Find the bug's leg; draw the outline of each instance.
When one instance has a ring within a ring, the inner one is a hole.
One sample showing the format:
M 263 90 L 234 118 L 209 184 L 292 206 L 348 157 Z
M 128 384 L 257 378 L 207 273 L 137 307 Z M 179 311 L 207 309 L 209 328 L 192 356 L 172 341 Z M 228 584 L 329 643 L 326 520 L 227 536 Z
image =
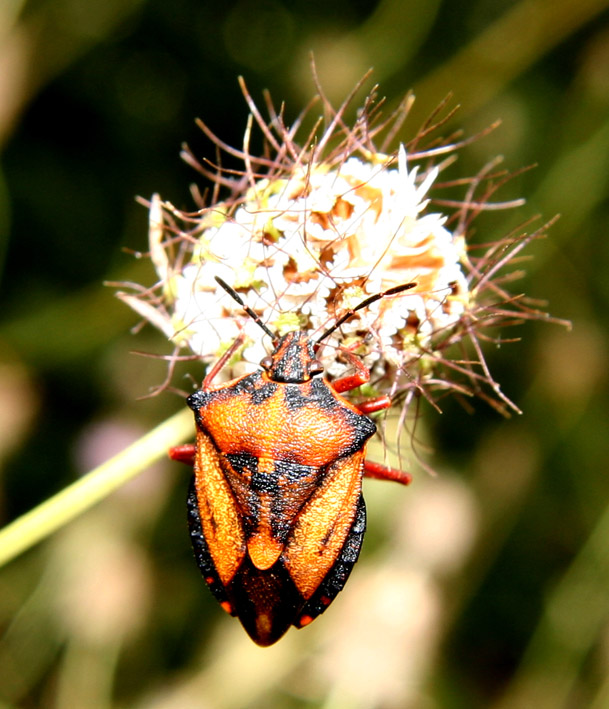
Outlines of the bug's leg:
M 412 482 L 412 476 L 404 471 L 386 466 L 382 464 L 366 460 L 364 464 L 364 473 L 365 477 L 398 482 L 406 485 Z M 389 396 L 385 396 L 365 401 L 357 405 L 358 409 L 365 414 L 369 414 L 387 408 L 391 407 L 391 400 Z
M 244 341 L 244 335 L 241 333 L 207 373 L 202 383 L 202 389 L 206 390 L 212 381 L 218 373 L 227 363 Z
M 226 351 L 219 359 L 205 376 L 202 385 L 203 390 L 207 389 L 217 374 L 225 365 L 242 343 L 244 338 L 241 333 Z M 171 460 L 184 463 L 193 467 L 195 459 L 196 449 L 195 444 L 185 444 L 180 446 L 176 446 L 169 449 L 168 454 Z
M 356 372 L 340 377 L 332 382 L 332 387 L 336 392 L 341 393 L 354 389 L 368 382 L 370 378 L 370 373 L 368 369 L 358 357 L 345 348 L 340 351 L 353 367 Z
M 332 382 L 332 387 L 339 393 L 349 391 L 362 385 L 368 382 L 370 378 L 370 373 L 368 369 L 359 358 L 343 348 L 342 353 L 349 361 L 356 371 L 354 373 L 343 376 Z M 363 414 L 367 415 L 391 407 L 392 401 L 389 396 L 382 396 L 369 399 L 356 405 Z
M 171 460 L 184 463 L 193 467 L 194 463 L 196 449 L 194 444 L 183 444 L 185 445 L 176 446 L 169 449 L 168 454 Z
M 408 485 L 412 480 L 412 476 L 404 471 L 386 466 L 382 464 L 366 460 L 364 464 L 364 473 L 365 477 L 393 481 Z M 384 396 L 364 401 L 357 405 L 358 409 L 366 415 L 390 407 L 392 403 L 390 397 Z
M 370 372 L 360 359 L 347 350 L 342 350 L 342 352 L 356 370 L 353 374 L 347 375 L 332 382 L 332 387 L 339 393 L 348 391 L 368 382 L 370 378 Z M 412 480 L 411 475 L 401 470 L 370 461 L 365 461 L 364 468 L 364 476 L 371 478 L 394 481 L 403 484 L 409 484 Z M 362 414 L 368 415 L 391 407 L 392 402 L 390 396 L 381 396 L 361 402 L 356 405 Z
M 392 401 L 389 396 L 382 396 L 380 397 L 372 398 L 356 404 L 357 407 L 363 414 L 368 415 L 391 407 Z
M 366 460 L 364 464 L 364 476 L 370 478 L 393 481 L 406 485 L 412 483 L 412 476 L 404 471 L 394 468 L 388 467 L 382 464 Z

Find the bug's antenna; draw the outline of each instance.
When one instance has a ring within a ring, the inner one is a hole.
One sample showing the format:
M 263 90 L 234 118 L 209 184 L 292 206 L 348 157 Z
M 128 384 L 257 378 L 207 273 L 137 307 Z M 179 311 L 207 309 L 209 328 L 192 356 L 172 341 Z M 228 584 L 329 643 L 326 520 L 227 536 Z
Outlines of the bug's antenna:
M 235 290 L 219 277 L 215 275 L 215 280 L 244 310 L 259 326 L 262 330 L 274 340 L 277 340 L 277 335 L 274 333 L 264 324 L 259 316 L 251 307 L 247 305 Z
M 394 295 L 410 289 L 416 286 L 416 282 L 398 285 L 370 296 L 348 311 L 342 316 L 315 341 L 318 344 L 325 339 L 355 314 L 359 310 L 366 307 L 380 299 L 386 296 Z

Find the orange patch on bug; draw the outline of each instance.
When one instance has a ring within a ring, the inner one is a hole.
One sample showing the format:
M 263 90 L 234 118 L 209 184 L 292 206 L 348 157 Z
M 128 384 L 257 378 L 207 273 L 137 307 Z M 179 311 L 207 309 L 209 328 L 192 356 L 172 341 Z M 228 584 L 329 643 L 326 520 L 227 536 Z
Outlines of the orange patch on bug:
M 296 520 L 284 553 L 284 564 L 301 595 L 307 600 L 311 597 L 332 567 L 347 538 L 354 520 L 361 489 L 365 451 L 365 447 L 360 451 L 333 465 L 315 495 L 309 499 Z
M 195 462 L 195 486 L 202 528 L 213 562 L 223 585 L 227 585 L 232 579 L 245 555 L 245 538 L 241 523 L 240 513 L 236 506 L 232 492 L 223 472 L 220 455 L 207 435 L 201 431 L 197 431 L 197 452 Z
M 258 533 L 249 539 L 247 544 L 248 552 L 252 562 L 257 569 L 262 570 L 266 570 L 272 567 L 275 562 L 277 561 L 283 550 L 283 544 L 275 539 L 266 534 Z
M 283 543 L 274 537 L 271 524 L 271 508 L 272 500 L 268 494 L 260 494 L 261 500 L 258 512 L 258 525 L 257 530 L 248 538 L 247 545 L 248 552 L 254 566 L 260 570 L 267 570 L 277 561 L 284 548 Z

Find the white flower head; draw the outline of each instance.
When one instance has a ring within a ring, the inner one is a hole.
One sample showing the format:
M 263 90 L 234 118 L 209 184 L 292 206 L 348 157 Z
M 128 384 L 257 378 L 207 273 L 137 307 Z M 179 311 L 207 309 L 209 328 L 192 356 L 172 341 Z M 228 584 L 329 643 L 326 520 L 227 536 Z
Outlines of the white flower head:
M 344 351 L 357 355 L 371 371 L 371 383 L 378 393 L 409 403 L 419 393 L 433 400 L 434 393 L 453 389 L 466 394 L 481 394 L 502 409 L 516 408 L 501 392 L 487 370 L 477 336 L 481 327 L 498 325 L 514 318 L 539 317 L 541 313 L 512 298 L 492 277 L 536 234 L 507 239 L 474 258 L 467 243 L 467 230 L 473 217 L 487 206 L 500 181 L 490 172 L 494 162 L 474 177 L 453 183 L 466 185 L 467 194 L 458 200 L 434 201 L 430 192 L 437 187 L 440 171 L 450 160 L 434 166 L 434 158 L 451 154 L 463 145 L 438 140 L 429 148 L 419 147 L 429 130 L 391 152 L 375 139 L 403 119 L 404 108 L 381 124 L 371 95 L 352 129 L 345 126 L 346 104 L 336 112 L 319 93 L 331 121 L 325 132 L 310 134 L 304 146 L 296 143 L 296 129 L 286 127 L 281 116 L 270 106 L 271 120 L 266 123 L 244 87 L 245 97 L 273 157 L 254 158 L 246 147 L 241 153 L 244 169 L 240 178 L 219 168 L 214 174 L 187 152 L 186 159 L 215 182 L 217 188 L 230 188 L 233 196 L 186 215 L 154 195 L 150 203 L 150 254 L 159 278 L 156 288 L 118 294 L 137 312 L 165 333 L 178 349 L 186 349 L 211 364 L 239 338 L 244 345 L 217 378 L 230 378 L 256 368 L 273 345 L 253 318 L 215 279 L 222 278 L 277 337 L 291 330 L 303 330 L 315 340 L 351 310 L 353 314 L 323 342 L 318 354 L 329 377 L 340 377 L 352 367 Z M 365 308 L 356 309 L 365 299 L 409 283 L 412 288 L 376 299 Z M 495 208 L 517 205 L 513 202 L 491 205 Z

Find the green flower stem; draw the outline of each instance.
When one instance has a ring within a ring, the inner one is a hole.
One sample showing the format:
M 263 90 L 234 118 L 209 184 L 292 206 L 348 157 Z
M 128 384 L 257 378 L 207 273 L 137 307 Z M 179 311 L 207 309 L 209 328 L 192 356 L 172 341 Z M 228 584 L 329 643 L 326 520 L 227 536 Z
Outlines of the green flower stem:
M 74 483 L 0 530 L 0 562 L 1 566 L 66 524 L 117 489 L 164 455 L 169 447 L 180 444 L 193 434 L 192 412 L 185 408 L 161 424 L 133 444 Z

